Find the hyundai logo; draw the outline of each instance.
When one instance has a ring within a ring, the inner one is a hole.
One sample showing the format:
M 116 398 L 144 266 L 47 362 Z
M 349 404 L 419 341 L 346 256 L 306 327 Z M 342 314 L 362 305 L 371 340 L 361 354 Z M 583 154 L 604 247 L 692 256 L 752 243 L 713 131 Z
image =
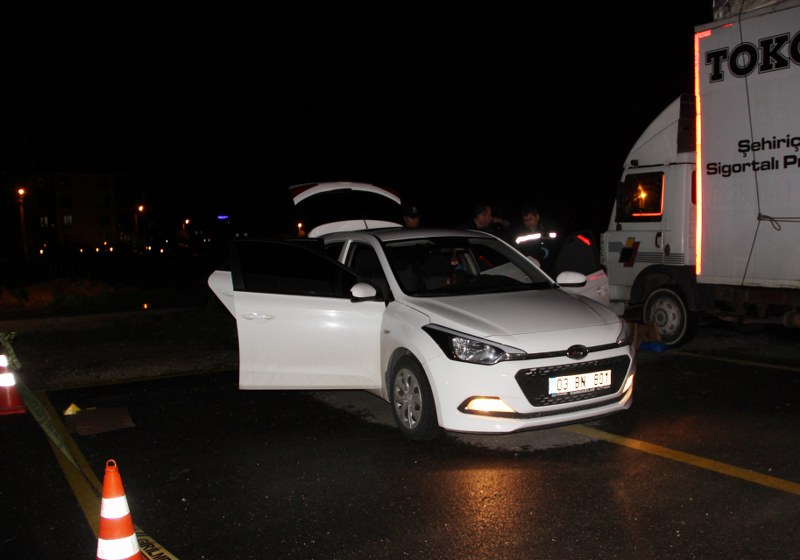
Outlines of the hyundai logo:
M 573 345 L 567 349 L 566 354 L 568 358 L 577 360 L 586 357 L 588 353 L 588 348 L 582 345 Z

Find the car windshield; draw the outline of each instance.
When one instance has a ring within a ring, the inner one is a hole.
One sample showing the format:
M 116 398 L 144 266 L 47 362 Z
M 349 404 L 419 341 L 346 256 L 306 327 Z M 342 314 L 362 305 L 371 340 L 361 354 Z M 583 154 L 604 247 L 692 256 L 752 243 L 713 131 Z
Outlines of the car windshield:
M 496 239 L 476 237 L 431 237 L 408 240 L 385 242 L 384 250 L 393 272 L 401 288 L 406 294 L 418 296 L 465 295 L 552 288 L 554 283 L 527 259 Z

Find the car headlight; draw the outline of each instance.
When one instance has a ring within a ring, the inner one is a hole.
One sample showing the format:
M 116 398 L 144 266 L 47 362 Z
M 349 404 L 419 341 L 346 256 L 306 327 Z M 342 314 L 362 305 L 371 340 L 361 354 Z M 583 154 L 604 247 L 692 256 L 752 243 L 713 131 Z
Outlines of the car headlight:
M 527 353 L 516 348 L 495 343 L 436 325 L 427 325 L 422 327 L 425 332 L 430 335 L 443 351 L 447 357 L 453 360 L 483 365 L 492 365 L 502 361 L 524 359 Z

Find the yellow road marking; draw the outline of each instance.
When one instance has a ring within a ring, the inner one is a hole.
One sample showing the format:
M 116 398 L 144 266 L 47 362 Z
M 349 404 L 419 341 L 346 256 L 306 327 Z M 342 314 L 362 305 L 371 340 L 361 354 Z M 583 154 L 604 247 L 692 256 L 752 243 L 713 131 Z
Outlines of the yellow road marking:
M 800 484 L 750 470 L 741 468 L 695 455 L 674 450 L 639 440 L 613 434 L 583 425 L 566 426 L 563 429 L 595 439 L 605 441 L 636 450 L 708 470 L 785 492 L 800 496 Z

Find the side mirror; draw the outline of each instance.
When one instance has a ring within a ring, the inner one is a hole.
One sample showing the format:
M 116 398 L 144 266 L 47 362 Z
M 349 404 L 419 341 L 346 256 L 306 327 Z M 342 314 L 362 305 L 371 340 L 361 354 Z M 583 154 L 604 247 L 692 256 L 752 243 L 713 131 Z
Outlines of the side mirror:
M 371 285 L 367 283 L 362 282 L 358 282 L 352 287 L 350 291 L 353 301 L 357 301 L 376 298 L 377 292 L 376 288 Z
M 571 271 L 564 271 L 557 276 L 556 281 L 561 287 L 565 287 L 576 288 L 585 286 L 588 278 L 582 273 Z

